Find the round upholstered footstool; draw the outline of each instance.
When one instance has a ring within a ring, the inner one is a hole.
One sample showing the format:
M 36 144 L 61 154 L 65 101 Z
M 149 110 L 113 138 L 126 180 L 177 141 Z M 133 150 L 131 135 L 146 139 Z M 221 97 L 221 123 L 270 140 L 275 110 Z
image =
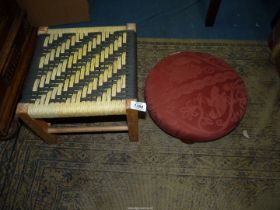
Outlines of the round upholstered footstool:
M 244 83 L 235 70 L 222 60 L 207 53 L 191 52 L 180 52 L 166 57 L 159 62 L 150 72 L 146 80 L 145 89 L 145 98 L 150 116 L 157 125 L 163 130 L 169 134 L 180 139 L 186 143 L 209 141 L 217 139 L 227 134 L 236 127 L 246 112 L 247 100 L 246 88 Z

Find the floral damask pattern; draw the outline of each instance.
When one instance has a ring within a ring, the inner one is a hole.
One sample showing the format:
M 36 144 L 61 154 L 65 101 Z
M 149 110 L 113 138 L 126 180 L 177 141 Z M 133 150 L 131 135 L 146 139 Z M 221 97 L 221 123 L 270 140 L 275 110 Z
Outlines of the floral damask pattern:
M 207 53 L 189 52 L 180 52 L 166 57 L 156 64 L 149 74 L 145 86 L 145 96 L 150 114 L 157 125 L 168 133 L 185 141 L 206 141 L 216 139 L 226 134 L 236 126 L 245 114 L 247 101 L 247 95 L 245 85 L 234 69 L 221 59 Z
M 243 116 L 246 109 L 247 99 L 246 92 L 244 92 L 244 84 L 237 85 L 232 83 L 228 83 L 223 85 L 220 89 L 216 86 L 209 88 L 210 91 L 209 96 L 200 94 L 186 101 L 184 107 L 179 110 L 185 120 L 192 122 L 198 121 L 198 125 L 199 129 L 213 129 L 217 127 L 224 128 L 226 125 L 239 122 L 241 116 Z M 205 107 L 208 111 L 206 112 L 200 107 Z M 228 86 L 233 86 L 231 88 Z

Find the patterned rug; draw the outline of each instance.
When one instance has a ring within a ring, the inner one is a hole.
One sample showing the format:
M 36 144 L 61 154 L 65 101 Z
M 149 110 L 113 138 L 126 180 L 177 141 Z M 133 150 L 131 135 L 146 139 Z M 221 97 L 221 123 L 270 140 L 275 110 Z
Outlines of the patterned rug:
M 139 209 L 160 210 L 215 210 L 220 209 L 233 210 L 280 209 L 280 117 L 278 95 L 280 82 L 276 71 L 269 58 L 269 51 L 265 42 L 242 42 L 219 40 L 164 40 L 138 39 L 138 73 L 139 99 L 143 102 L 143 91 L 145 79 L 150 69 L 162 58 L 171 53 L 185 50 L 207 52 L 222 58 L 236 69 L 244 80 L 248 89 L 249 99 L 248 109 L 245 117 L 237 128 L 224 138 L 212 142 L 187 145 L 161 131 L 150 119 L 148 113 L 140 119 L 140 143 L 129 143 L 127 133 L 68 135 L 62 135 L 59 139 L 59 144 L 50 146 L 44 143 L 23 125 L 16 140 L 0 143 L 0 209 L 46 209 L 115 210 Z

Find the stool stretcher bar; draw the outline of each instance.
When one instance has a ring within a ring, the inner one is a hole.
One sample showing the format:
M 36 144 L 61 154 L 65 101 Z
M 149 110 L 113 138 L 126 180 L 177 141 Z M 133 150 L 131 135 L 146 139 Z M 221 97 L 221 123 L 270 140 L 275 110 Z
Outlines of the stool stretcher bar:
M 138 141 L 138 111 L 129 108 L 130 101 L 135 101 L 133 100 L 126 100 L 127 109 L 125 114 L 127 119 L 127 125 L 122 125 L 110 126 L 112 125 L 104 126 L 96 126 L 64 127 L 54 127 L 49 123 L 47 123 L 44 119 L 40 119 L 32 118 L 28 113 L 28 106 L 25 104 L 18 104 L 16 112 L 16 115 L 26 124 L 39 136 L 49 144 L 53 144 L 57 143 L 57 137 L 53 134 L 62 133 L 71 133 L 106 132 L 115 132 L 128 131 L 128 136 L 129 134 L 130 141 Z

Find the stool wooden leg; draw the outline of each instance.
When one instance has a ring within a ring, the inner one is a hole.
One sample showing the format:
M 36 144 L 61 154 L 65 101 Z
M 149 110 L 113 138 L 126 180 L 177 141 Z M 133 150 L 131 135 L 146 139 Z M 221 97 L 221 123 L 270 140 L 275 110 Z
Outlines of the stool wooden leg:
M 139 137 L 138 120 L 138 111 L 130 109 L 127 109 L 127 119 L 128 129 L 128 133 L 130 141 L 138 141 Z
M 130 141 L 136 142 L 137 140 L 138 142 L 139 136 L 138 119 L 138 111 L 133 109 L 127 108 L 126 112 L 127 121 L 128 127 L 128 133 Z M 128 107 L 129 107 L 130 103 L 131 100 L 128 100 L 127 103 L 127 107 Z
M 57 143 L 57 139 L 55 135 L 51 134 L 48 133 L 48 123 L 43 120 L 39 120 L 31 118 L 28 114 L 28 108 L 23 104 L 18 104 L 16 114 L 22 121 L 28 126 L 39 136 L 47 143 L 50 144 L 55 144 Z

